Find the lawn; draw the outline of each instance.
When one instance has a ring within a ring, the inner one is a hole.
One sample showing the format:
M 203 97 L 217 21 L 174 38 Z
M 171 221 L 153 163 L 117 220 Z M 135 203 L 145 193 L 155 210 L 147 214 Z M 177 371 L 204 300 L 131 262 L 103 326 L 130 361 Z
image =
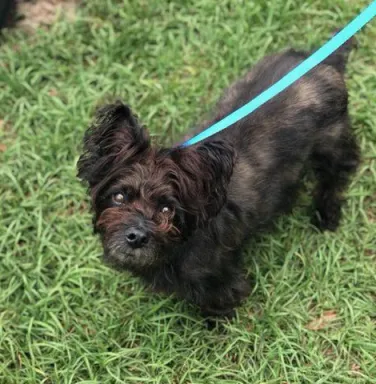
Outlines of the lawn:
M 102 264 L 100 244 L 93 234 L 85 187 L 76 179 L 76 166 L 83 133 L 97 106 L 116 97 L 126 100 L 139 114 L 158 142 L 169 145 L 204 116 L 226 85 L 243 73 L 264 55 L 287 47 L 312 48 L 323 43 L 334 29 L 345 24 L 366 5 L 367 1 L 297 0 L 222 1 L 212 0 L 90 0 L 80 7 L 74 20 L 61 19 L 54 25 L 29 33 L 16 29 L 5 33 L 0 46 L 0 380 L 3 384 L 59 383 L 263 384 L 376 383 L 376 20 L 358 35 L 359 48 L 351 54 L 347 77 L 352 120 L 362 148 L 362 164 L 349 190 L 342 225 L 337 233 L 320 233 L 309 224 L 310 190 L 308 183 L 292 215 L 280 219 L 273 232 L 251 242 L 246 254 L 249 277 L 253 282 L 253 292 L 232 322 L 222 321 L 216 329 L 208 330 L 194 308 L 171 297 L 150 295 L 136 278 L 110 270 Z

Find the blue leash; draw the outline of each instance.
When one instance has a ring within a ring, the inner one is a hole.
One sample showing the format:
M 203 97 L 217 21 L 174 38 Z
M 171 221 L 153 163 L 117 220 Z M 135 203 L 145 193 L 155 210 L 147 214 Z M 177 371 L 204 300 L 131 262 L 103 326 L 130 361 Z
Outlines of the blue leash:
M 376 0 L 375 0 L 345 27 L 314 53 L 269 88 L 264 91 L 255 98 L 243 106 L 224 118 L 185 142 L 181 145 L 186 147 L 197 143 L 227 128 L 251 113 L 275 96 L 280 93 L 312 69 L 323 61 L 348 40 L 363 27 L 376 16 Z

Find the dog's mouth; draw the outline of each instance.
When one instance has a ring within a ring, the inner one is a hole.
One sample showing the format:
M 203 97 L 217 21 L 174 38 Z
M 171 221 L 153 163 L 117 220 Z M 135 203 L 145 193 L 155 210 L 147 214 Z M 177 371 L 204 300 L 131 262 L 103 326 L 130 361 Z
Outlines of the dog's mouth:
M 118 270 L 131 270 L 131 271 L 154 266 L 160 262 L 155 246 L 151 241 L 143 247 L 137 248 L 133 248 L 126 244 L 126 242 L 112 241 L 111 240 L 104 244 L 104 261 L 111 267 Z

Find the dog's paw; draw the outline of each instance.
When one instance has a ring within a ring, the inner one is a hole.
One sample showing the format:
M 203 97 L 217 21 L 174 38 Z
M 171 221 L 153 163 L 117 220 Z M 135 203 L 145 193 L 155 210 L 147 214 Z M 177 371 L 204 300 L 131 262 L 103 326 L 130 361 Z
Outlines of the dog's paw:
M 222 312 L 221 314 L 209 312 L 203 312 L 202 315 L 203 316 L 205 325 L 208 330 L 218 329 L 222 329 L 223 324 L 223 320 L 231 321 L 235 316 L 236 318 L 236 310 L 232 309 L 226 312 Z
M 324 207 L 316 208 L 312 221 L 315 226 L 322 231 L 328 230 L 335 232 L 339 225 L 341 217 L 341 203 L 338 201 L 332 201 L 331 204 L 326 204 L 325 210 Z

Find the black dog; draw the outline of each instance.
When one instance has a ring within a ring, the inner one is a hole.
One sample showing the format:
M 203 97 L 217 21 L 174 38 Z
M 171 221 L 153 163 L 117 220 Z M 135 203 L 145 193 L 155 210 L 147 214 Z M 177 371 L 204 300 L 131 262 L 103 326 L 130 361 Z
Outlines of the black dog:
M 105 107 L 99 112 L 97 122 L 87 131 L 84 141 L 84 152 L 78 163 L 79 177 L 88 182 L 94 213 L 94 228 L 101 236 L 105 259 L 117 269 L 128 270 L 141 277 L 156 291 L 171 292 L 198 305 L 203 313 L 213 315 L 229 315 L 249 293 L 249 286 L 242 269 L 241 248 L 247 238 L 265 227 L 279 214 L 290 209 L 307 167 L 312 167 L 318 180 L 314 199 L 316 224 L 322 229 L 335 230 L 339 223 L 342 203 L 341 194 L 359 163 L 359 151 L 351 129 L 348 114 L 348 96 L 344 80 L 345 64 L 354 41 L 350 41 L 296 83 L 252 114 L 226 130 L 192 147 L 164 149 L 152 147 L 147 132 L 127 106 L 120 103 Z M 240 80 L 228 88 L 213 113 L 213 118 L 201 125 L 201 129 L 219 120 L 244 104 L 270 86 L 307 57 L 307 53 L 291 50 L 265 58 Z

